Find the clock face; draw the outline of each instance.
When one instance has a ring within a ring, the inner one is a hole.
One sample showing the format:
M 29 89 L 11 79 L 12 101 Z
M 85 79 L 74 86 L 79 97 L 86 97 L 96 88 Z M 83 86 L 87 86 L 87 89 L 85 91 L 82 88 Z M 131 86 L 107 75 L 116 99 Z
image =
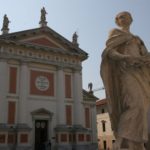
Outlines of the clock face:
M 38 76 L 35 81 L 35 85 L 38 90 L 42 91 L 46 91 L 49 87 L 49 81 L 47 77 L 43 76 Z

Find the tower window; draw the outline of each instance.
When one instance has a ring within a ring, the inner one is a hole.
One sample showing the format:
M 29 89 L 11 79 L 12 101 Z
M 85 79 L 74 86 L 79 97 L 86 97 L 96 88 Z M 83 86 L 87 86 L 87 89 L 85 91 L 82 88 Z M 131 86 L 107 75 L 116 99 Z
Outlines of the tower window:
M 107 143 L 104 139 L 103 144 L 104 150 L 106 150 L 107 146 Z
M 105 109 L 103 107 L 101 110 L 101 113 L 105 113 Z
M 102 127 L 104 133 L 106 130 L 106 121 L 103 120 L 102 123 Z

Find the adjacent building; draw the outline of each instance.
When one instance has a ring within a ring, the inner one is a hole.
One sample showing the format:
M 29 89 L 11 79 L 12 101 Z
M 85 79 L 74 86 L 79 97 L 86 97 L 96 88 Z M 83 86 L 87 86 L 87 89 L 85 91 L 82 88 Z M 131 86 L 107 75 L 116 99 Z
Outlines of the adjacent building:
M 106 99 L 101 99 L 103 100 L 99 100 L 96 102 L 97 118 L 97 125 L 98 141 L 98 149 L 101 150 L 112 150 L 113 146 L 114 141 L 115 143 L 115 138 L 113 134 L 113 132 L 111 128 L 111 124 L 109 114 L 108 115 L 107 103 Z
M 10 150 L 14 148 L 18 150 L 41 150 L 44 145 L 51 145 L 52 149 L 67 150 L 85 150 L 96 149 L 97 145 L 96 118 L 96 107 L 95 102 L 97 98 L 91 94 L 84 90 L 82 90 L 82 62 L 87 59 L 88 55 L 86 52 L 79 48 L 77 39 L 77 35 L 75 32 L 71 42 L 58 33 L 48 27 L 45 15 L 44 8 L 41 11 L 40 27 L 38 28 L 15 32 L 16 33 L 9 33 L 9 27 L 8 29 L 9 20 L 5 14 L 2 30 L 2 35 L 0 35 L 0 149 L 6 150 Z

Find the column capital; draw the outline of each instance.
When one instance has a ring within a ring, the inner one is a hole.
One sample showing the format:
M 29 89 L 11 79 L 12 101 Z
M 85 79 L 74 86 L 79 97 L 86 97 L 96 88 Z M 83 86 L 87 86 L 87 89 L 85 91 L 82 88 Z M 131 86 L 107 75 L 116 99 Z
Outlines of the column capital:
M 64 70 L 64 67 L 62 66 L 58 66 L 56 67 L 57 71 L 62 70 Z
M 74 73 L 81 73 L 82 69 L 80 68 L 73 68 L 72 71 Z
M 20 63 L 20 65 L 28 65 L 29 62 L 25 60 L 21 60 Z

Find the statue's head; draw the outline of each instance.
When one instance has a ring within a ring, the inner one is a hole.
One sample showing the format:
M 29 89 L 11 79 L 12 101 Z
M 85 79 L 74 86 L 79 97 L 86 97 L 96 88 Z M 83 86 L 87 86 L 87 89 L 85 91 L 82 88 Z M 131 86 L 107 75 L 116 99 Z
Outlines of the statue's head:
M 119 15 L 118 13 L 115 19 L 116 24 L 120 27 L 129 27 L 131 24 L 133 20 L 131 14 L 129 12 L 125 11 L 124 12 L 120 12 Z

